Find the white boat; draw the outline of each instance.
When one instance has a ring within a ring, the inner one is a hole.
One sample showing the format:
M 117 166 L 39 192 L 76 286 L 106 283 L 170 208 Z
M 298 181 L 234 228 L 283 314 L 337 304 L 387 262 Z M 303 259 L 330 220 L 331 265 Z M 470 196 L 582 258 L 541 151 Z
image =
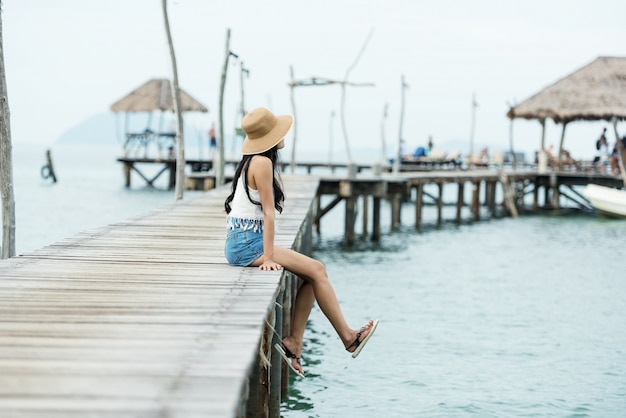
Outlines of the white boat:
M 583 193 L 590 202 L 592 206 L 599 214 L 610 217 L 626 218 L 626 190 L 622 190 L 614 188 L 606 187 L 593 184 L 588 184 L 583 191 Z

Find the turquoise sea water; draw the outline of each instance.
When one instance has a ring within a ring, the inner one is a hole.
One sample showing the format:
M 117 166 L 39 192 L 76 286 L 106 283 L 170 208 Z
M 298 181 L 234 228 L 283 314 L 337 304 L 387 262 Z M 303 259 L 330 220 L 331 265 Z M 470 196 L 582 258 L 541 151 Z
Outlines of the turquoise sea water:
M 465 417 L 552 416 L 563 417 L 626 417 L 626 277 L 624 265 L 626 251 L 626 221 L 608 221 L 585 215 L 561 216 L 529 216 L 487 220 L 458 226 L 450 222 L 435 228 L 433 207 L 426 209 L 432 220 L 420 233 L 412 227 L 412 205 L 403 208 L 404 225 L 400 231 L 386 234 L 378 245 L 364 241 L 349 249 L 341 243 L 341 217 L 327 220 L 316 243 L 315 256 L 324 261 L 349 323 L 356 328 L 370 316 L 381 318 L 379 328 L 359 357 L 352 360 L 317 307 L 312 314 L 303 356 L 307 379 L 294 379 L 288 399 L 283 404 L 283 417 Z
M 404 206 L 400 231 L 389 232 L 389 207 L 383 206 L 383 236 L 379 244 L 364 240 L 349 248 L 342 244 L 343 212 L 339 206 L 322 219 L 322 234 L 315 237 L 315 256 L 325 262 L 347 319 L 356 328 L 372 316 L 380 318 L 380 326 L 357 360 L 349 357 L 320 310 L 315 306 L 305 338 L 303 361 L 308 378 L 301 380 L 294 378 L 281 414 L 285 417 L 503 417 L 514 416 L 601 417 L 626 417 L 626 275 L 623 270 L 626 245 L 626 221 L 607 221 L 589 215 L 549 216 L 525 216 L 456 224 L 449 222 L 436 228 L 434 207 L 425 207 L 423 230 L 413 228 L 413 205 Z M 173 201 L 174 192 L 148 189 L 135 179 L 133 190 L 124 189 L 121 165 L 115 161 L 119 150 L 107 148 L 52 147 L 52 154 L 59 181 L 56 185 L 41 178 L 39 171 L 45 160 L 45 148 L 17 146 L 13 148 L 17 223 L 16 237 L 18 253 L 31 251 L 83 231 L 138 215 Z M 445 208 L 444 218 L 454 219 L 454 208 Z M 188 198 L 198 192 L 186 192 Z

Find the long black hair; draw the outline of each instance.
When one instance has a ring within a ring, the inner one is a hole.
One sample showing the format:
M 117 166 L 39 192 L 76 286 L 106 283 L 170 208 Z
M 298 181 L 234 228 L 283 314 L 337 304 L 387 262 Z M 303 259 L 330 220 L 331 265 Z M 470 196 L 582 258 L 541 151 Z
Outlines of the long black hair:
M 234 198 L 239 178 L 243 178 L 246 193 L 250 202 L 261 207 L 261 202 L 257 202 L 251 198 L 247 184 L 247 176 L 250 162 L 255 155 L 265 156 L 271 160 L 273 169 L 273 185 L 274 205 L 276 210 L 281 214 L 283 209 L 282 204 L 285 197 L 280 179 L 280 176 L 276 168 L 279 158 L 278 147 L 276 146 L 269 150 L 260 154 L 244 155 L 237 167 L 232 182 L 232 193 L 226 198 L 225 205 L 226 213 L 231 213 L 231 208 L 230 204 Z

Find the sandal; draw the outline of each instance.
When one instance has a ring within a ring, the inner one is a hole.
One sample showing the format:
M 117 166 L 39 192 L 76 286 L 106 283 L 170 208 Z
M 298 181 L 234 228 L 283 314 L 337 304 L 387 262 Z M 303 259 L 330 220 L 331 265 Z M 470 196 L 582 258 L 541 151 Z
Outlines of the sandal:
M 295 359 L 298 364 L 301 365 L 301 358 L 297 356 L 293 353 L 282 343 L 276 343 L 274 346 L 283 359 L 287 364 L 293 372 L 294 371 L 297 375 L 303 378 L 305 377 L 304 374 L 295 368 L 292 363 L 292 359 Z
M 378 325 L 379 321 L 377 318 L 373 323 L 369 333 L 362 341 L 360 340 L 362 333 L 366 331 L 366 327 L 362 327 L 357 334 L 356 338 L 352 344 L 345 349 L 349 352 L 352 347 L 356 347 L 355 351 L 352 353 L 352 357 L 355 358 L 359 355 L 361 351 L 370 338 L 374 333 Z

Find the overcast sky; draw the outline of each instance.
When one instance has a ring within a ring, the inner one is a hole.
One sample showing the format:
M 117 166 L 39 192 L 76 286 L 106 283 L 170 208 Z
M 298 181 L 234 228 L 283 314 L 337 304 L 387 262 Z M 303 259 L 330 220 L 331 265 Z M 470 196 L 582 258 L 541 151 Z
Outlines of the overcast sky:
M 341 80 L 373 29 L 373 33 L 360 61 L 349 75 L 349 82 L 376 84 L 372 87 L 347 87 L 345 120 L 351 149 L 380 148 L 383 131 L 390 154 L 397 145 L 400 130 L 401 76 L 408 82 L 403 131 L 410 148 L 425 144 L 430 134 L 437 144 L 469 144 L 472 94 L 477 96 L 475 142 L 506 149 L 509 142 L 509 121 L 506 117 L 507 103 L 519 102 L 599 56 L 626 56 L 626 0 L 573 1 L 569 0 L 512 1 L 320 0 L 314 1 L 238 0 L 216 2 L 203 0 L 173 0 L 168 3 L 181 87 L 211 109 L 207 115 L 192 115 L 189 120 L 202 131 L 218 119 L 218 99 L 227 28 L 231 29 L 231 50 L 239 56 L 251 73 L 244 83 L 246 109 L 264 105 L 279 114 L 292 112 L 288 85 L 291 65 L 298 81 L 314 76 Z M 13 142 L 51 146 L 63 133 L 92 116 L 108 112 L 111 104 L 152 77 L 172 77 L 160 0 L 11 0 L 2 2 L 3 39 Z M 341 91 L 338 86 L 296 88 L 297 154 L 327 149 L 329 133 L 335 138 L 337 152 L 345 148 L 339 119 Z M 593 156 L 595 139 L 605 124 L 580 122 L 568 126 L 566 145 L 577 158 Z M 233 61 L 229 69 L 224 110 L 227 134 L 238 124 L 240 100 L 239 62 Z M 514 144 L 528 152 L 539 145 L 540 128 L 538 122 L 519 120 L 514 123 Z M 547 142 L 558 145 L 560 130 L 549 123 Z M 383 130 L 383 110 L 386 102 L 390 106 Z

